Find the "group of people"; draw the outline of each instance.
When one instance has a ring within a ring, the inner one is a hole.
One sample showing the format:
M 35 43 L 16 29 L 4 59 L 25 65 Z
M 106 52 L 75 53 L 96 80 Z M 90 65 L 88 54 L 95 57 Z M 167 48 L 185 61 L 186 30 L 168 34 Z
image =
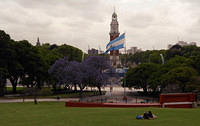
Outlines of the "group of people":
M 145 114 L 136 116 L 136 119 L 148 119 L 149 120 L 157 118 L 157 116 L 151 113 L 153 112 L 149 111 L 148 112 L 144 112 L 144 113 Z

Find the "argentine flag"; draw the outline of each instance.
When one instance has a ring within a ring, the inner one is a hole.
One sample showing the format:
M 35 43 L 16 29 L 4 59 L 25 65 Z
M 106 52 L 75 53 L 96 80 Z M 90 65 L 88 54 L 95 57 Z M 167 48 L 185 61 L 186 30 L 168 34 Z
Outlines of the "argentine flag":
M 125 38 L 125 33 L 123 33 L 123 34 L 111 41 L 107 44 L 106 48 L 106 52 L 104 53 L 108 53 L 109 51 L 118 50 L 122 48 L 124 48 Z

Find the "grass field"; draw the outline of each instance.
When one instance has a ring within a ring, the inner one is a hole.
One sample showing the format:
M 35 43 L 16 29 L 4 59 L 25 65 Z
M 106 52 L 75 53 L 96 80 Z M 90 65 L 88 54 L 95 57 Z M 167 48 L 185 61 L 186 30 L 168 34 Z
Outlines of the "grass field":
M 173 109 L 151 108 L 69 108 L 65 107 L 63 102 L 41 102 L 35 106 L 33 103 L 0 103 L 0 126 L 196 126 L 200 125 L 200 108 L 192 109 Z M 154 120 L 136 120 L 135 118 L 137 114 L 142 114 L 143 112 L 150 110 L 158 116 L 158 118 Z
M 14 88 L 10 87 L 6 87 L 6 89 L 8 92 L 12 92 L 12 89 Z M 23 87 L 16 87 L 17 92 L 18 91 L 21 91 L 25 88 Z

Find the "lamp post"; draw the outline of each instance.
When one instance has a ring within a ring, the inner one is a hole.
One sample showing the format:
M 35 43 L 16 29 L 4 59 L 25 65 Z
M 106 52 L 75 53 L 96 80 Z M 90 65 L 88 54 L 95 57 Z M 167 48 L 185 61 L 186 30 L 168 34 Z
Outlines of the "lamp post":
M 163 54 L 160 54 L 162 62 L 163 65 L 165 63 Z
M 150 58 L 152 54 L 149 54 L 149 64 L 150 62 Z

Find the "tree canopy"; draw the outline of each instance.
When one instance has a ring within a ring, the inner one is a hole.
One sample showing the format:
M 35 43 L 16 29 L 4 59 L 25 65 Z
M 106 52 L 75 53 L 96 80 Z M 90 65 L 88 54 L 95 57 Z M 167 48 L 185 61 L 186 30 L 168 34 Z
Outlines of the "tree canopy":
M 9 79 L 13 87 L 13 93 L 16 93 L 16 88 L 18 84 L 20 84 L 29 87 L 36 87 L 40 88 L 45 84 L 51 83 L 54 79 L 48 74 L 48 70 L 53 63 L 60 58 L 67 57 L 72 61 L 76 61 L 80 62 L 81 61 L 82 51 L 79 49 L 69 45 L 64 44 L 59 46 L 57 45 L 43 44 L 40 46 L 34 46 L 26 40 L 16 41 L 11 39 L 9 35 L 3 31 L 1 29 L 0 32 L 0 67 L 2 75 L 1 76 L 1 80 L 4 80 Z M 2 85 L 6 86 L 4 85 L 6 84 L 1 84 L 1 89 L 3 88 Z M 0 81 L 3 82 L 5 81 Z
M 77 90 L 77 85 L 79 88 L 81 93 L 86 86 L 97 87 L 99 90 L 100 95 L 101 93 L 101 87 L 106 84 L 108 77 L 104 72 L 105 69 L 109 69 L 111 67 L 103 56 L 91 56 L 86 59 L 86 60 L 82 62 L 72 61 L 68 61 L 67 58 L 57 60 L 50 68 L 49 71 L 50 74 L 55 77 L 58 85 L 63 85 L 66 87 L 74 87 L 75 90 Z
M 155 91 L 162 92 L 189 92 L 200 89 L 199 86 L 200 80 L 198 79 L 200 75 L 200 47 L 194 46 L 187 46 L 183 47 L 179 46 L 174 46 L 174 47 L 168 50 L 159 50 L 139 52 L 133 55 L 129 55 L 128 61 L 134 62 L 139 65 L 134 68 L 130 68 L 126 75 L 126 79 L 125 79 L 128 87 L 143 88 L 144 92 L 157 92 Z M 161 64 L 161 58 L 159 54 L 163 54 L 165 60 L 165 64 Z

